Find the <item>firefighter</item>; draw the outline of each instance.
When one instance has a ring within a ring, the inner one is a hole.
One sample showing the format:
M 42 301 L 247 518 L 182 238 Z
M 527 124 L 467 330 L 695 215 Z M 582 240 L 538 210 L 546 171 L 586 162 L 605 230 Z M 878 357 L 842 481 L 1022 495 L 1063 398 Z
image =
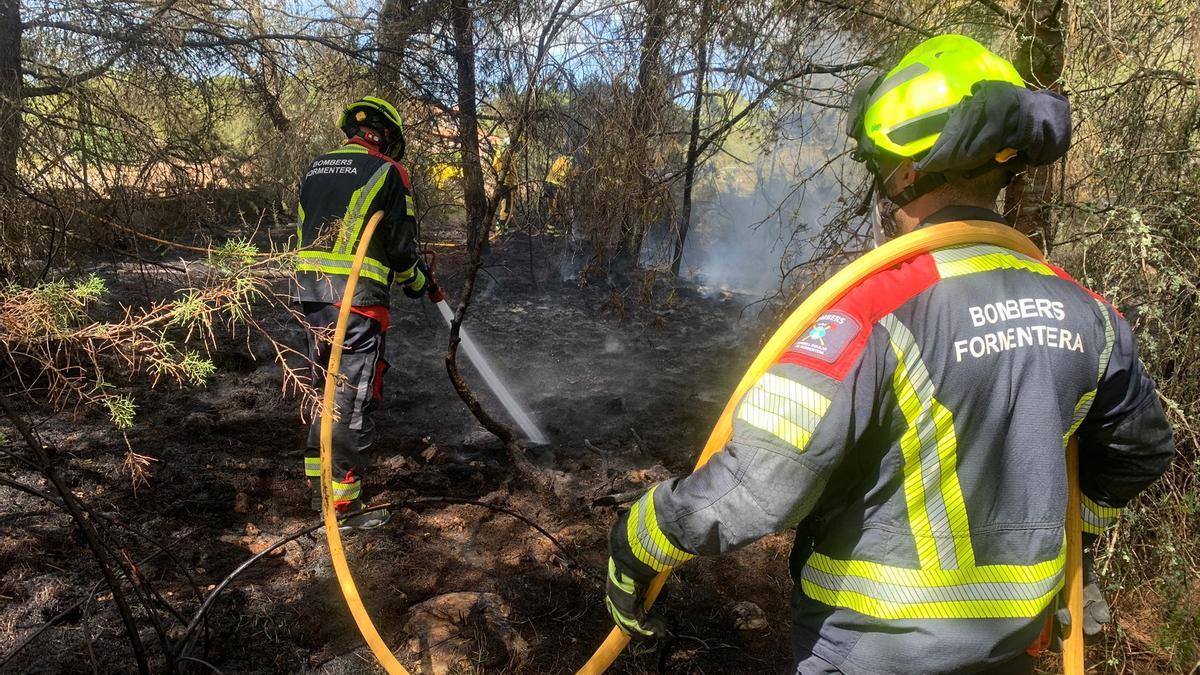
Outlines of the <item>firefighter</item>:
M 415 299 L 435 287 L 417 251 L 418 230 L 409 174 L 400 162 L 405 150 L 402 121 L 396 108 L 383 99 L 367 96 L 346 107 L 338 123 L 348 140 L 339 148 L 314 159 L 306 171 L 300 186 L 297 239 L 299 260 L 295 280 L 307 325 L 310 357 L 318 367 L 328 363 L 331 336 L 363 226 L 377 210 L 385 214 L 370 242 L 355 292 L 339 373 L 344 380 L 338 387 L 335 400 L 337 415 L 333 433 L 333 495 L 338 513 L 356 512 L 364 505 L 362 484 L 369 453 L 376 435 L 372 414 L 380 398 L 383 378 L 389 366 L 385 358 L 385 335 L 390 323 L 389 290 L 392 283 L 400 284 L 405 295 Z M 313 509 L 321 511 L 320 474 L 320 419 L 310 426 L 305 457 L 305 472 Z M 385 509 L 338 519 L 343 528 L 370 530 L 385 524 L 391 516 Z M 318 390 L 324 386 L 324 371 L 318 369 L 313 379 Z
M 1030 673 L 1033 666 L 1028 652 L 1053 610 L 1064 579 L 1066 486 L 1063 446 L 1073 433 L 1079 438 L 1084 530 L 1094 535 L 1116 519 L 1119 509 L 1167 470 L 1174 453 L 1173 439 L 1152 380 L 1139 360 L 1131 327 L 1115 308 L 1055 267 L 1000 246 L 972 245 L 934 250 L 866 278 L 822 315 L 739 402 L 729 445 L 695 474 L 657 484 L 620 517 L 611 531 L 606 603 L 617 626 L 634 637 L 660 635 L 664 623 L 642 610 L 646 586 L 657 573 L 696 557 L 735 550 L 771 532 L 797 530 L 789 567 L 793 578 L 793 642 L 796 673 Z M 1051 163 L 1069 147 L 1070 111 L 1066 99 L 1056 93 L 1027 90 L 1012 65 L 969 38 L 948 34 L 924 42 L 856 95 L 850 130 L 879 190 L 896 206 L 894 237 L 926 225 L 966 219 L 1005 222 L 994 210 L 998 193 L 1023 166 Z M 1093 585 L 1084 628 L 1106 620 L 1107 609 Z
M 552 163 L 543 181 L 543 191 L 539 201 L 539 213 L 543 226 L 549 234 L 557 235 L 559 231 L 556 225 L 551 219 L 555 217 L 558 195 L 565 184 L 573 165 L 573 159 L 568 155 L 558 155 Z

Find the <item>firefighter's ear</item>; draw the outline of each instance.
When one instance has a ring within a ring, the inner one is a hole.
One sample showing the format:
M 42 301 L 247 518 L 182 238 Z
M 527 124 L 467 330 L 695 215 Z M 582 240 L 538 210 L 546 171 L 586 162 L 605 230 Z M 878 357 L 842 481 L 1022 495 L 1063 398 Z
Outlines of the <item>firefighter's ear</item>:
M 898 195 L 906 190 L 916 182 L 916 172 L 913 160 L 909 158 L 904 158 L 886 174 L 883 183 L 884 193 L 890 197 Z

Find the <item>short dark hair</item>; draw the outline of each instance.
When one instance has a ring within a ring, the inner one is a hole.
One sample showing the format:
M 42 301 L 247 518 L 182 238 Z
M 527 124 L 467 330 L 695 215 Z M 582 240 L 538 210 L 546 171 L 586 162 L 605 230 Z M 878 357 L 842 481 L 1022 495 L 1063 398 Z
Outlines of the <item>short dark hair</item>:
M 943 193 L 957 201 L 973 202 L 982 202 L 995 201 L 1012 180 L 1013 174 L 1002 168 L 996 168 L 981 175 L 968 178 L 952 173 L 947 173 L 947 182 L 940 189 Z

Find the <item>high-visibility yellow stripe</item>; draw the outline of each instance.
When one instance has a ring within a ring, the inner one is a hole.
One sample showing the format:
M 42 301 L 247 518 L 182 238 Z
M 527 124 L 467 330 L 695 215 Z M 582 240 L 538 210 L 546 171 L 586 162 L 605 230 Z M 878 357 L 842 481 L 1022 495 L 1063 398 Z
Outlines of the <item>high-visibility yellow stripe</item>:
M 320 457 L 305 457 L 305 473 L 307 477 L 319 477 L 320 473 Z
M 830 400 L 818 392 L 798 382 L 767 372 L 746 395 L 737 413 L 737 418 L 780 439 L 801 451 L 807 446 L 816 427 L 830 406 Z
M 1016 252 L 1001 247 L 986 245 L 969 245 L 938 250 L 932 253 L 941 279 L 972 274 L 1000 269 L 1010 269 L 1023 270 L 1046 276 L 1055 276 L 1055 272 L 1044 263 Z
M 957 443 L 952 413 L 933 397 L 934 387 L 911 331 L 893 315 L 887 315 L 880 322 L 889 331 L 889 341 L 897 359 L 893 382 L 898 404 L 908 424 L 900 442 L 903 458 L 903 481 L 907 506 L 921 569 L 950 569 L 974 565 L 974 555 L 970 540 L 970 525 L 960 483 L 957 476 Z
M 369 152 L 366 148 L 356 144 L 349 144 L 338 148 L 326 154 L 369 154 Z
M 416 216 L 415 203 L 414 199 L 412 195 L 405 195 L 406 213 L 410 216 Z
M 402 283 L 406 282 L 416 274 L 417 270 L 417 263 L 414 263 L 411 267 L 403 271 L 397 271 L 395 275 L 395 281 L 398 283 Z
M 1082 494 L 1081 507 L 1082 522 L 1084 531 L 1093 534 L 1103 534 L 1104 530 L 1115 523 L 1122 512 L 1120 508 L 1103 506 L 1086 496 Z
M 361 482 L 357 481 L 350 483 L 344 483 L 337 481 L 332 481 L 332 494 L 336 501 L 353 501 L 357 499 L 361 496 Z
M 342 222 L 350 224 L 349 236 L 345 239 L 340 251 L 347 254 L 352 252 L 367 218 L 367 213 L 382 187 L 391 168 L 389 164 L 384 163 L 375 172 L 364 186 L 355 192 Z M 333 250 L 338 251 L 336 245 Z
M 354 259 L 353 255 L 311 250 L 298 252 L 300 263 L 295 267 L 299 271 L 318 272 L 328 274 L 345 276 L 349 274 Z M 361 270 L 361 276 L 377 281 L 382 284 L 387 284 L 390 270 L 384 263 L 373 258 L 365 258 Z
M 1094 299 L 1105 324 L 1104 346 L 1098 361 L 1098 370 L 1096 378 L 1097 388 L 1083 394 L 1075 407 L 1072 422 L 1063 437 L 1064 448 L 1086 417 L 1094 401 L 1099 385 L 1106 373 L 1115 343 L 1115 330 L 1106 306 L 1100 300 Z
M 809 431 L 793 423 L 785 417 L 754 405 L 750 400 L 745 400 L 738 411 L 737 418 L 749 424 L 778 438 L 788 444 L 801 451 L 808 445 L 811 435 Z
M 303 245 L 303 228 L 305 217 L 305 212 L 302 204 L 297 203 L 297 224 L 296 247 L 300 249 Z
M 632 506 L 629 514 L 626 533 L 632 552 L 637 559 L 657 571 L 677 566 L 695 556 L 673 545 L 662 531 L 657 522 L 653 497 L 656 485 Z
M 812 554 L 801 573 L 802 589 L 807 596 L 832 606 L 846 607 L 870 616 L 886 619 L 1031 618 L 1039 616 L 1062 587 L 1065 558 L 1065 545 L 1056 558 L 1029 565 L 1002 565 L 968 566 L 953 570 L 923 570 L 894 567 L 868 561 L 834 559 L 819 553 Z

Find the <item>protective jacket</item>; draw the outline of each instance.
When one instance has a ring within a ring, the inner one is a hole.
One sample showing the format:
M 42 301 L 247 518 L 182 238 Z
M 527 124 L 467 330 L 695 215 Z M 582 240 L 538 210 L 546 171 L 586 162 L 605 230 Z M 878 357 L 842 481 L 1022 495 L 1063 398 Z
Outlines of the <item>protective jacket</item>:
M 305 302 L 338 303 L 341 299 L 359 239 L 368 217 L 382 209 L 385 215 L 368 247 L 354 299 L 354 306 L 388 305 L 391 282 L 405 283 L 416 277 L 418 228 L 408 172 L 402 165 L 355 138 L 336 150 L 318 157 L 310 164 L 301 182 L 297 231 L 299 255 L 296 278 L 299 300 Z
M 1085 528 L 1094 533 L 1113 521 L 1121 507 L 1168 468 L 1175 446 L 1152 381 L 1138 359 L 1130 326 L 1114 308 L 1054 267 L 996 245 L 968 245 L 930 251 L 865 279 L 820 317 L 740 401 L 728 447 L 694 474 L 657 485 L 638 501 L 610 537 L 614 560 L 646 576 L 699 556 L 728 552 L 775 531 L 798 529 L 791 560 L 796 657 L 813 654 L 847 673 L 961 673 L 1010 660 L 1033 643 L 1064 580 L 1066 490 L 1064 444 L 1073 433 L 1079 435 Z M 946 209 L 929 222 L 969 219 L 1004 220 L 982 209 Z

